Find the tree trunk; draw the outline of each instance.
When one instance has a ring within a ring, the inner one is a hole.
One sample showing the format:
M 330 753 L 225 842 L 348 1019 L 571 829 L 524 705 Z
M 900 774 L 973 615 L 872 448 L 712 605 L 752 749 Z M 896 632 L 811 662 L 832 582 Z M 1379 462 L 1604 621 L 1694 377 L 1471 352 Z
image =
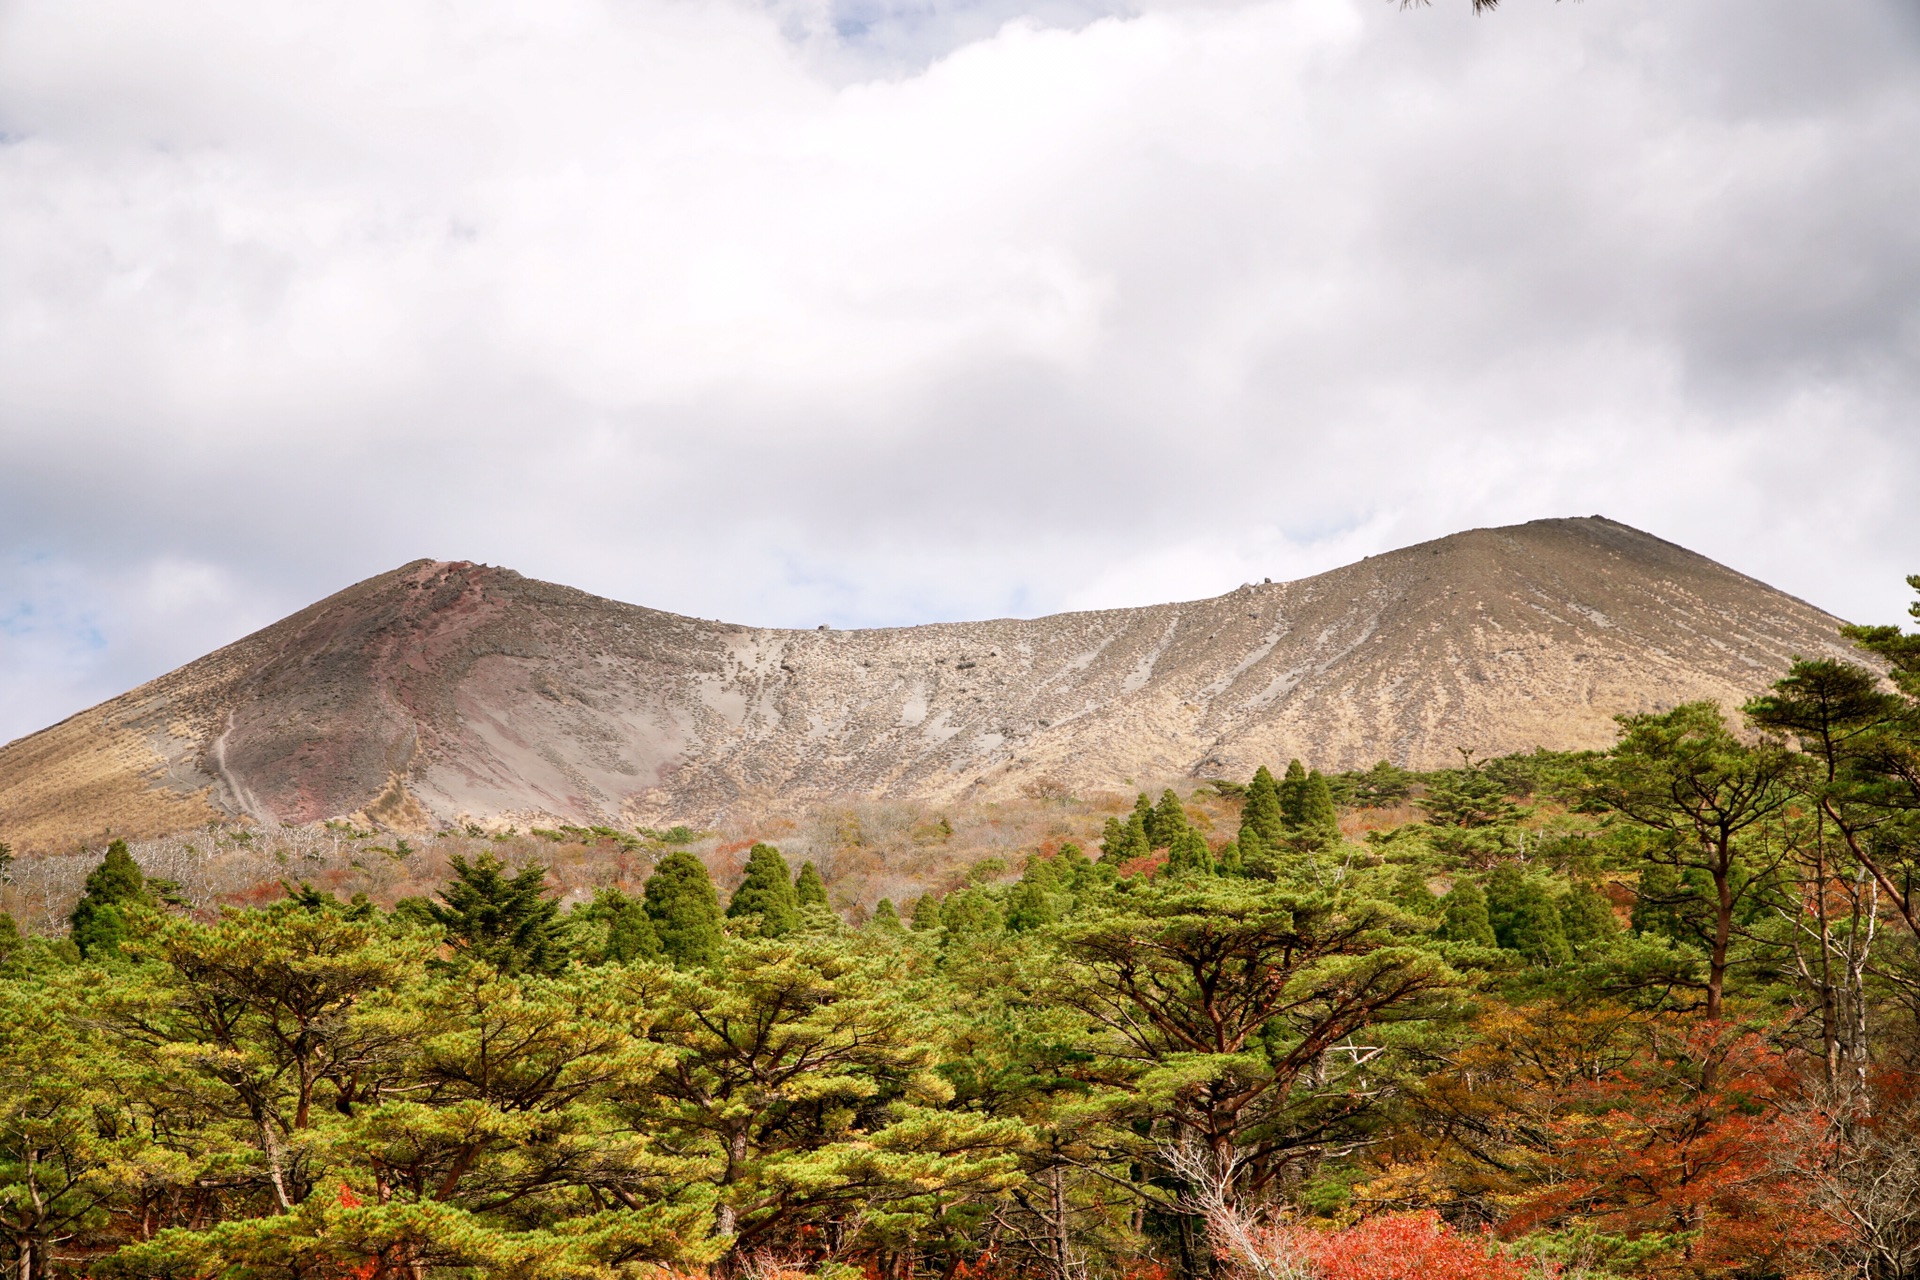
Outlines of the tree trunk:
M 1064 1169 L 1056 1164 L 1049 1172 L 1048 1184 L 1050 1201 L 1049 1237 L 1050 1265 L 1056 1280 L 1068 1280 L 1070 1265 L 1070 1247 L 1064 1186 Z
M 1731 921 L 1733 905 L 1730 836 L 1723 835 L 1717 849 L 1712 872 L 1716 894 L 1715 929 L 1710 958 L 1706 1015 L 1709 1021 L 1716 1022 L 1722 1019 L 1723 995 L 1731 936 Z

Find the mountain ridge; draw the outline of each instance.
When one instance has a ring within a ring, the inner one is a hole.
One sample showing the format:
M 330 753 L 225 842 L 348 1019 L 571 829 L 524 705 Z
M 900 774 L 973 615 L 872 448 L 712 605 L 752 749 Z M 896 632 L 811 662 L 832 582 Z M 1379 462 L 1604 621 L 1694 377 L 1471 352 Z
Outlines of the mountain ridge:
M 0 836 L 29 849 L 117 834 L 156 834 L 238 816 L 269 824 L 350 815 L 407 831 L 455 821 L 698 822 L 738 806 L 772 807 L 844 795 L 991 799 L 1042 786 L 1105 790 L 1128 780 L 1240 775 L 1296 755 L 1328 769 L 1387 759 L 1415 768 L 1451 763 L 1461 746 L 1481 752 L 1607 745 L 1614 715 L 1709 696 L 1736 705 L 1780 673 L 1794 654 L 1847 654 L 1836 617 L 1682 547 L 1599 516 L 1463 531 L 1291 582 L 1252 584 L 1203 600 L 1042 616 L 855 630 L 762 628 L 684 617 L 465 562 L 418 560 L 365 580 L 124 694 L 0 748 Z

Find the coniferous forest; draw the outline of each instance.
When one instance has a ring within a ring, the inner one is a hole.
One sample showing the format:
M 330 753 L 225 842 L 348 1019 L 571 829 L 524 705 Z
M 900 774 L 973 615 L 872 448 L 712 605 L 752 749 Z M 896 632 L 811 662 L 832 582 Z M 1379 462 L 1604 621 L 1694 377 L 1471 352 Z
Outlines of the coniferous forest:
M 564 910 L 538 860 L 458 856 L 437 892 L 381 905 L 289 879 L 260 905 L 196 911 L 117 842 L 105 850 L 60 935 L 0 921 L 0 1244 L 8 1277 L 325 1278 L 732 1276 L 1322 1280 L 1561 1276 L 1910 1277 L 1920 1275 L 1920 774 L 1920 636 L 1860 627 L 1860 662 L 1805 661 L 1742 708 L 1695 704 L 1624 717 L 1611 751 L 1476 759 L 1427 775 L 1391 767 L 1325 776 L 1297 761 L 1140 800 L 1086 848 L 1052 842 L 950 887 L 844 919 L 819 868 L 757 843 L 729 894 L 690 851 L 662 851 L 637 892 L 610 889 Z

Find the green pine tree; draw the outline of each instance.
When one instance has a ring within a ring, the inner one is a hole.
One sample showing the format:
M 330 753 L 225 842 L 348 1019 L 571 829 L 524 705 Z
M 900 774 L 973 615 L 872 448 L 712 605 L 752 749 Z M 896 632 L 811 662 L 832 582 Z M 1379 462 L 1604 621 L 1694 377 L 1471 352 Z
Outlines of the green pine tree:
M 942 925 L 942 906 L 940 898 L 932 892 L 927 892 L 917 899 L 911 913 L 912 925 L 915 931 L 931 931 L 939 929 Z
M 1572 959 L 1561 916 L 1551 894 L 1541 880 L 1510 863 L 1498 867 L 1488 879 L 1486 895 L 1489 922 L 1499 947 L 1517 952 L 1536 964 L 1559 964 Z
M 1215 869 L 1213 856 L 1204 837 L 1197 830 L 1186 828 L 1176 835 L 1170 847 L 1164 874 L 1177 878 L 1212 874 Z
M 1456 882 L 1442 900 L 1444 908 L 1444 922 L 1439 935 L 1445 939 L 1490 948 L 1498 944 L 1490 921 L 1486 895 L 1474 881 L 1462 878 Z
M 890 899 L 882 898 L 877 902 L 867 927 L 882 933 L 897 934 L 905 930 L 896 908 Z
M 553 973 L 566 965 L 558 901 L 546 894 L 545 867 L 532 863 L 510 878 L 502 874 L 506 867 L 489 852 L 470 863 L 458 853 L 449 860 L 456 879 L 440 892 L 441 904 L 428 903 L 427 910 L 458 954 L 486 962 L 505 973 Z
M 1317 769 L 1309 772 L 1303 795 L 1302 829 L 1338 830 L 1338 812 L 1327 780 Z
M 1158 805 L 1152 809 L 1146 826 L 1152 848 L 1171 848 L 1178 837 L 1189 829 L 1189 823 L 1180 800 L 1170 788 L 1163 791 Z
M 810 860 L 804 863 L 796 879 L 794 886 L 796 906 L 801 909 L 812 906 L 831 910 L 825 883 L 814 863 Z
M 941 904 L 942 925 L 954 936 L 968 936 L 1000 933 L 1005 926 L 1005 917 L 1002 909 L 995 897 L 979 887 L 969 887 L 950 894 Z
M 1009 932 L 1026 932 L 1044 927 L 1057 921 L 1060 915 L 1058 895 L 1050 890 L 1049 885 L 1043 880 L 1029 876 L 1024 878 L 1008 893 L 1005 926 Z
M 1137 823 L 1147 841 L 1149 853 L 1155 846 L 1152 837 L 1154 832 L 1155 810 L 1147 795 L 1143 792 L 1138 794 L 1134 807 L 1127 823 L 1130 828 Z
M 124 839 L 115 839 L 109 844 L 102 861 L 87 878 L 83 894 L 70 914 L 71 938 L 84 959 L 102 959 L 117 956 L 127 931 L 126 911 L 134 907 L 152 904 L 152 897 L 143 874 L 132 858 Z
M 1247 790 L 1242 810 L 1240 832 L 1237 838 L 1242 861 L 1250 867 L 1254 862 L 1254 845 L 1264 852 L 1279 848 L 1286 835 L 1286 826 L 1282 810 L 1279 790 L 1272 775 L 1264 765 L 1257 770 Z
M 24 944 L 24 940 L 16 922 L 10 913 L 0 909 L 0 969 L 4 967 L 21 949 Z
M 680 968 L 704 966 L 719 958 L 723 937 L 717 893 L 703 863 L 693 854 L 684 850 L 671 853 L 657 865 L 645 886 L 645 907 L 665 958 Z
M 1077 844 L 1069 842 L 1061 845 L 1053 861 L 1058 883 L 1062 889 L 1077 893 L 1087 888 L 1093 880 L 1093 864 Z
M 736 919 L 746 916 L 758 916 L 761 936 L 777 937 L 789 932 L 797 926 L 799 919 L 798 902 L 791 869 L 776 847 L 763 843 L 756 843 L 750 849 L 743 882 L 731 897 L 726 912 L 727 918 Z
M 1145 824 L 1146 816 L 1138 806 L 1123 823 L 1116 819 L 1109 819 L 1102 841 L 1102 862 L 1115 866 L 1150 853 L 1152 848 Z M 1150 805 L 1146 812 L 1151 813 Z
M 1575 884 L 1561 899 L 1558 905 L 1567 942 L 1576 956 L 1583 956 L 1604 950 L 1614 942 L 1620 931 L 1610 900 L 1593 886 Z
M 1308 793 L 1309 775 L 1301 761 L 1296 758 L 1290 760 L 1283 779 L 1277 787 L 1282 824 L 1288 834 L 1301 830 L 1306 824 L 1309 805 Z
M 567 919 L 579 939 L 575 945 L 589 964 L 620 963 L 659 958 L 661 953 L 659 941 L 643 902 L 611 887 L 598 890 L 591 904 L 577 909 Z

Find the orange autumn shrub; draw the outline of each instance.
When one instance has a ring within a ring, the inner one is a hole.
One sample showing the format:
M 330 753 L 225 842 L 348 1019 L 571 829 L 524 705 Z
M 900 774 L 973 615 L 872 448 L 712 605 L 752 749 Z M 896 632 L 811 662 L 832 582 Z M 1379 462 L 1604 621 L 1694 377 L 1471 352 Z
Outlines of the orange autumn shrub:
M 1557 1265 L 1519 1256 L 1490 1236 L 1463 1233 L 1446 1224 L 1434 1211 L 1377 1215 L 1338 1231 L 1317 1230 L 1297 1224 L 1284 1224 L 1259 1231 L 1235 1250 L 1239 1271 L 1269 1280 L 1453 1280 L 1552 1280 L 1560 1274 Z

